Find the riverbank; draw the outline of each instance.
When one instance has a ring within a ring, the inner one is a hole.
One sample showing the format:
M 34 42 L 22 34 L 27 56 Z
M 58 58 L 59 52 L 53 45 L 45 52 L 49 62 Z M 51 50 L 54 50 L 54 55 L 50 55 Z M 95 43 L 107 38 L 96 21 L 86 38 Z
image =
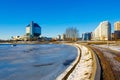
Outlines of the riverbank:
M 0 42 L 0 44 L 49 44 L 51 42 L 47 41 L 42 42 L 40 41 L 9 41 L 5 42 Z
M 99 73 L 96 73 L 97 68 L 96 59 L 93 52 L 88 48 L 82 45 L 78 44 L 72 44 L 72 46 L 75 46 L 78 50 L 78 55 L 75 61 L 64 71 L 61 75 L 57 77 L 57 80 L 91 80 L 98 79 L 99 80 L 100 78 Z M 97 76 L 96 78 L 96 74 L 98 74 Z

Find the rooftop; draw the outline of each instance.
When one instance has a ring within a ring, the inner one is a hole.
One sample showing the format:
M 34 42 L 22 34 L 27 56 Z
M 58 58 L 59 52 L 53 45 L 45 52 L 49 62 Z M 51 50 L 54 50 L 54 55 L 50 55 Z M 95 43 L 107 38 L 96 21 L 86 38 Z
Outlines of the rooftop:
M 40 26 L 36 23 L 32 22 L 34 27 L 39 27 L 40 29 Z M 30 27 L 30 24 L 29 24 L 25 27 Z

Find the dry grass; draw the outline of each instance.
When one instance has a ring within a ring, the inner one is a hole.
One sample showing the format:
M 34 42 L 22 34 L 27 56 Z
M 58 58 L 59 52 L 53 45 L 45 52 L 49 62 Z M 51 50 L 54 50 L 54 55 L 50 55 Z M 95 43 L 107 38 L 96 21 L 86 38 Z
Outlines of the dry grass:
M 120 57 L 114 57 L 114 59 L 120 62 Z
M 82 42 L 77 42 L 83 44 L 89 44 L 87 45 L 94 44 L 98 44 L 96 45 L 103 44 L 107 44 L 107 43 L 111 44 L 115 44 L 117 42 L 113 41 L 80 41 Z

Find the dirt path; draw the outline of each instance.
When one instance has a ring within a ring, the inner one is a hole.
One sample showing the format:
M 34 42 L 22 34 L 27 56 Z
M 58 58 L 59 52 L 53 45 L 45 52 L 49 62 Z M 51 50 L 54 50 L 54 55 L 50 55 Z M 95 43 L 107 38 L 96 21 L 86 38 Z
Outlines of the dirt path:
M 120 61 L 117 59 L 120 57 L 120 53 L 119 55 L 120 52 L 118 52 L 116 51 L 105 48 L 97 47 L 95 46 L 96 49 L 100 51 L 108 62 L 109 62 L 110 66 L 111 67 L 116 80 L 120 80 Z
M 99 58 L 102 68 L 102 73 L 101 76 L 102 74 L 101 78 L 102 76 L 101 80 L 116 80 L 111 67 L 109 63 L 104 56 L 102 51 L 95 47 L 90 46 L 91 49 L 92 47 L 93 51 L 95 51 L 97 55 Z

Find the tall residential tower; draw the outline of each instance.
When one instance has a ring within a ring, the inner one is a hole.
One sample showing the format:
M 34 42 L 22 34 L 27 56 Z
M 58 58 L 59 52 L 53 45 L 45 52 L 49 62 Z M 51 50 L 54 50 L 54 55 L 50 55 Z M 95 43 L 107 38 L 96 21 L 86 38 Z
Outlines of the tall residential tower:
M 102 22 L 101 22 L 97 28 L 93 31 L 92 36 L 93 40 L 111 40 L 111 25 L 108 21 L 104 21 Z
M 116 40 L 120 39 L 120 21 L 118 21 L 114 23 L 114 36 L 115 40 Z
M 117 31 L 119 30 L 120 32 L 120 21 L 118 21 L 114 23 L 114 30 Z

